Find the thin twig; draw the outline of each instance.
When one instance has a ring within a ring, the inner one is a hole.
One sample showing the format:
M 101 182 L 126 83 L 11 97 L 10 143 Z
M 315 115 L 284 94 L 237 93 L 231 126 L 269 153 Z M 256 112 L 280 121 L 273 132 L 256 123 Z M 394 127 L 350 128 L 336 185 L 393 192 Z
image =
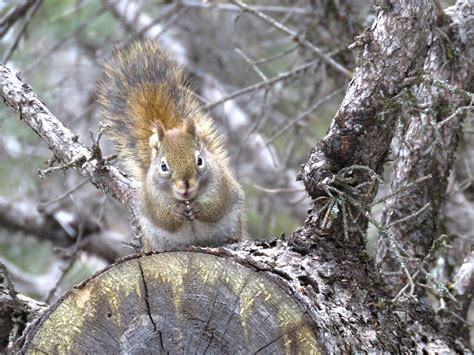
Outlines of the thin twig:
M 237 48 L 235 50 L 239 55 L 243 57 L 243 58 L 261 78 L 263 80 L 268 80 L 268 78 L 263 72 L 255 63 L 255 62 L 250 59 L 241 49 Z
M 405 217 L 395 221 L 387 225 L 386 224 L 386 228 L 390 228 L 398 224 L 407 222 L 409 220 L 417 217 L 418 216 L 425 210 L 430 206 L 430 203 L 426 203 L 423 207 L 419 209 L 415 212 Z
M 392 197 L 413 187 L 420 184 L 421 183 L 432 178 L 432 176 L 433 175 L 429 174 L 425 176 L 418 179 L 413 182 L 408 183 L 403 185 L 395 191 L 392 192 L 378 199 L 370 204 L 369 207 L 372 207 L 387 200 Z
M 299 192 L 303 192 L 306 190 L 303 188 L 300 189 L 296 188 L 269 188 L 263 187 L 254 183 L 247 182 L 249 185 L 258 190 L 265 192 L 274 194 L 281 193 L 290 193 Z
M 59 278 L 53 287 L 48 293 L 48 294 L 45 299 L 44 303 L 49 304 L 54 296 L 60 285 L 63 281 L 68 272 L 70 271 L 74 264 L 76 260 L 76 256 L 69 258 L 68 262 L 64 269 L 63 269 L 61 274 Z
M 90 181 L 86 180 L 83 180 L 83 181 L 79 183 L 58 197 L 52 200 L 42 203 L 38 204 L 37 208 L 40 212 L 44 211 L 46 207 L 52 204 L 57 203 L 61 201 L 67 197 L 72 193 L 76 191 L 82 187 Z
M 229 100 L 231 100 L 237 97 L 261 88 L 267 87 L 276 83 L 283 80 L 296 75 L 314 66 L 319 63 L 319 60 L 314 60 L 298 67 L 290 71 L 282 73 L 276 76 L 265 81 L 260 82 L 249 86 L 245 88 L 238 90 L 233 93 L 226 96 L 204 107 L 205 110 L 210 110 L 223 103 Z
M 268 57 L 253 61 L 253 63 L 259 65 L 259 64 L 263 64 L 269 62 L 283 57 L 293 52 L 297 49 L 298 49 L 298 46 L 294 46 L 290 48 L 274 55 Z
M 13 43 L 3 58 L 3 63 L 6 64 L 10 59 L 17 47 L 21 39 L 25 33 L 33 17 L 36 13 L 40 7 L 42 3 L 42 0 L 37 0 L 28 15 L 25 19 L 23 24 L 21 28 L 18 33 L 18 34 Z
M 91 24 L 92 21 L 97 18 L 105 12 L 105 8 L 103 6 L 99 9 L 88 18 L 86 19 L 80 24 L 70 33 L 61 38 L 47 49 L 42 52 L 42 55 L 39 56 L 28 65 L 23 71 L 23 73 L 27 73 L 34 69 L 38 65 L 52 52 L 56 50 L 64 44 L 69 40 L 75 35 Z
M 304 119 L 314 111 L 320 108 L 324 104 L 329 101 L 334 97 L 345 89 L 345 86 L 334 91 L 314 104 L 313 106 L 299 116 L 289 122 L 282 128 L 266 141 L 265 145 L 271 144 L 270 143 L 297 123 Z
M 237 6 L 229 4 L 225 4 L 213 2 L 198 2 L 182 0 L 179 2 L 182 6 L 199 8 L 206 9 L 224 11 L 240 11 L 240 8 Z M 260 11 L 265 12 L 273 13 L 296 14 L 304 15 L 308 13 L 308 9 L 298 7 L 290 6 L 283 6 L 261 5 L 254 5 L 254 8 Z
M 25 15 L 30 8 L 35 2 L 35 0 L 25 0 L 24 3 L 13 7 L 7 12 L 5 14 L 0 20 L 0 38 L 2 38 L 19 19 Z
M 326 54 L 319 48 L 298 34 L 257 9 L 243 3 L 239 0 L 230 0 L 230 2 L 238 6 L 244 10 L 254 15 L 287 35 L 291 36 L 294 41 L 311 50 L 317 57 L 330 66 L 345 76 L 350 79 L 352 78 L 352 73 Z
M 188 8 L 179 8 L 179 10 L 177 5 L 177 12 L 171 16 L 166 23 L 162 25 L 161 29 L 153 38 L 153 40 L 156 40 L 161 36 L 175 24 L 179 19 L 182 16 L 188 11 Z
M 472 106 L 465 106 L 457 108 L 455 112 L 443 120 L 439 122 L 436 124 L 436 128 L 441 128 L 448 123 L 454 119 L 461 116 L 462 115 L 469 111 L 474 109 L 474 107 Z

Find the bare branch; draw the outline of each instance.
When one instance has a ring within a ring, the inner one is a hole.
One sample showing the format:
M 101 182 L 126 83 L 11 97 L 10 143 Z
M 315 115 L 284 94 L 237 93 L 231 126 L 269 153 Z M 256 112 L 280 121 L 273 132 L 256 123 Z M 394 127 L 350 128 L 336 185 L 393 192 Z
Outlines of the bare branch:
M 278 82 L 300 74 L 318 64 L 320 60 L 316 60 L 302 65 L 294 69 L 287 72 L 281 73 L 274 77 L 269 79 L 241 89 L 236 91 L 235 92 L 223 97 L 218 100 L 211 103 L 205 106 L 204 109 L 211 110 L 217 106 L 222 104 L 227 101 L 231 100 L 248 93 L 259 89 L 266 88 Z
M 36 0 L 26 0 L 20 4 L 13 7 L 7 12 L 4 15 L 0 20 L 0 39 L 6 34 L 16 21 L 25 15 L 28 11 L 36 2 Z
M 31 10 L 26 17 L 22 26 L 18 33 L 16 38 L 11 46 L 5 54 L 3 58 L 3 63 L 6 64 L 10 59 L 13 53 L 16 49 L 18 45 L 20 40 L 25 33 L 30 22 L 33 17 L 42 4 L 42 0 L 36 0 L 36 1 Z
M 327 55 L 319 48 L 298 34 L 272 18 L 266 15 L 254 7 L 247 5 L 243 3 L 239 0 L 231 0 L 229 1 L 238 6 L 244 10 L 256 16 L 265 22 L 276 28 L 280 31 L 290 36 L 292 40 L 305 47 L 311 50 L 322 61 L 332 67 L 337 71 L 342 74 L 348 78 L 352 78 L 352 73 Z
M 41 213 L 37 211 L 36 204 L 30 201 L 11 201 L 0 196 L 0 224 L 9 229 L 23 232 L 40 240 L 50 240 L 55 246 L 64 248 L 72 246 L 76 240 L 77 216 L 70 214 L 70 220 L 67 232 L 62 225 L 62 215 L 58 213 Z M 124 256 L 127 252 L 121 244 L 121 242 L 124 238 L 113 234 L 109 231 L 99 231 L 99 226 L 96 221 L 85 220 L 85 234 L 81 244 L 81 248 L 90 253 L 103 258 L 109 262 L 112 262 L 119 257 Z M 73 230 L 72 236 L 68 231 Z M 68 191 L 67 196 L 72 192 Z

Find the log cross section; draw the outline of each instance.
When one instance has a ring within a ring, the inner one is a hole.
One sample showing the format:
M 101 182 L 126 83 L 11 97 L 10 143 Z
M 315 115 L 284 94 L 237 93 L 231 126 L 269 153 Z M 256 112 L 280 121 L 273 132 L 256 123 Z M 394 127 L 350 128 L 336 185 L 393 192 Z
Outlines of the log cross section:
M 320 348 L 310 320 L 301 306 L 296 303 L 287 290 L 265 276 L 230 259 L 202 253 L 180 252 L 168 252 L 159 254 L 129 257 L 104 270 L 68 292 L 42 317 L 30 326 L 21 353 L 158 353 L 162 352 L 229 353 L 320 353 Z

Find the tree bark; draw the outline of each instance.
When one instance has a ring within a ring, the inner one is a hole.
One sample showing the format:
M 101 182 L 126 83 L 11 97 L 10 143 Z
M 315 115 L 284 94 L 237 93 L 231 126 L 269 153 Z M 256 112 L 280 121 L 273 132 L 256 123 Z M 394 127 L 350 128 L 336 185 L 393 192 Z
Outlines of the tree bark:
M 356 71 L 342 103 L 332 123 L 328 133 L 313 151 L 300 176 L 312 198 L 319 197 L 324 192 L 318 183 L 334 176 L 340 169 L 353 165 L 361 165 L 366 166 L 377 172 L 381 171 L 393 135 L 399 107 L 394 98 L 404 88 L 403 81 L 420 63 L 419 58 L 423 58 L 427 50 L 427 40 L 435 20 L 435 7 L 433 1 L 386 1 L 381 5 L 376 19 L 371 28 L 366 31 L 359 40 L 364 46 Z
M 409 255 L 421 259 L 427 255 L 435 239 L 442 233 L 439 229 L 439 211 L 445 196 L 448 179 L 462 126 L 463 119 L 468 111 L 458 109 L 470 104 L 472 98 L 466 93 L 455 89 L 472 90 L 472 69 L 466 57 L 474 48 L 474 17 L 472 13 L 472 4 L 467 1 L 458 1 L 450 16 L 443 17 L 444 25 L 436 31 L 424 64 L 423 71 L 431 75 L 414 90 L 418 108 L 412 110 L 412 115 L 406 125 L 393 172 L 391 190 L 396 191 L 409 182 L 430 174 L 432 178 L 394 196 L 385 205 L 383 220 L 388 224 L 414 214 L 429 202 L 429 207 L 422 213 L 409 221 L 395 225 L 389 229 Z M 396 273 L 401 269 L 398 261 L 389 251 L 389 244 L 382 233 L 378 237 L 377 256 L 377 265 L 380 269 L 386 284 L 389 285 L 393 296 L 408 282 L 402 273 Z M 425 294 L 426 289 L 419 289 L 419 294 Z

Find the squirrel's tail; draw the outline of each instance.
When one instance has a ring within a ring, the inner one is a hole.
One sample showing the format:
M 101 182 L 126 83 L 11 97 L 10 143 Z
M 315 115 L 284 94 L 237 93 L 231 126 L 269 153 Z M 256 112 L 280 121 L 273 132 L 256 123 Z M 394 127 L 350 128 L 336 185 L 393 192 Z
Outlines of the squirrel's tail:
M 142 177 L 144 172 L 148 169 L 151 155 L 149 144 L 149 139 L 158 122 L 167 130 L 183 125 L 184 121 L 190 117 L 199 115 L 196 102 L 185 85 L 183 70 L 153 42 L 136 42 L 126 49 L 117 51 L 104 65 L 104 78 L 99 86 L 98 93 L 98 98 L 108 122 L 111 126 L 111 137 L 116 142 L 119 152 L 136 177 Z

